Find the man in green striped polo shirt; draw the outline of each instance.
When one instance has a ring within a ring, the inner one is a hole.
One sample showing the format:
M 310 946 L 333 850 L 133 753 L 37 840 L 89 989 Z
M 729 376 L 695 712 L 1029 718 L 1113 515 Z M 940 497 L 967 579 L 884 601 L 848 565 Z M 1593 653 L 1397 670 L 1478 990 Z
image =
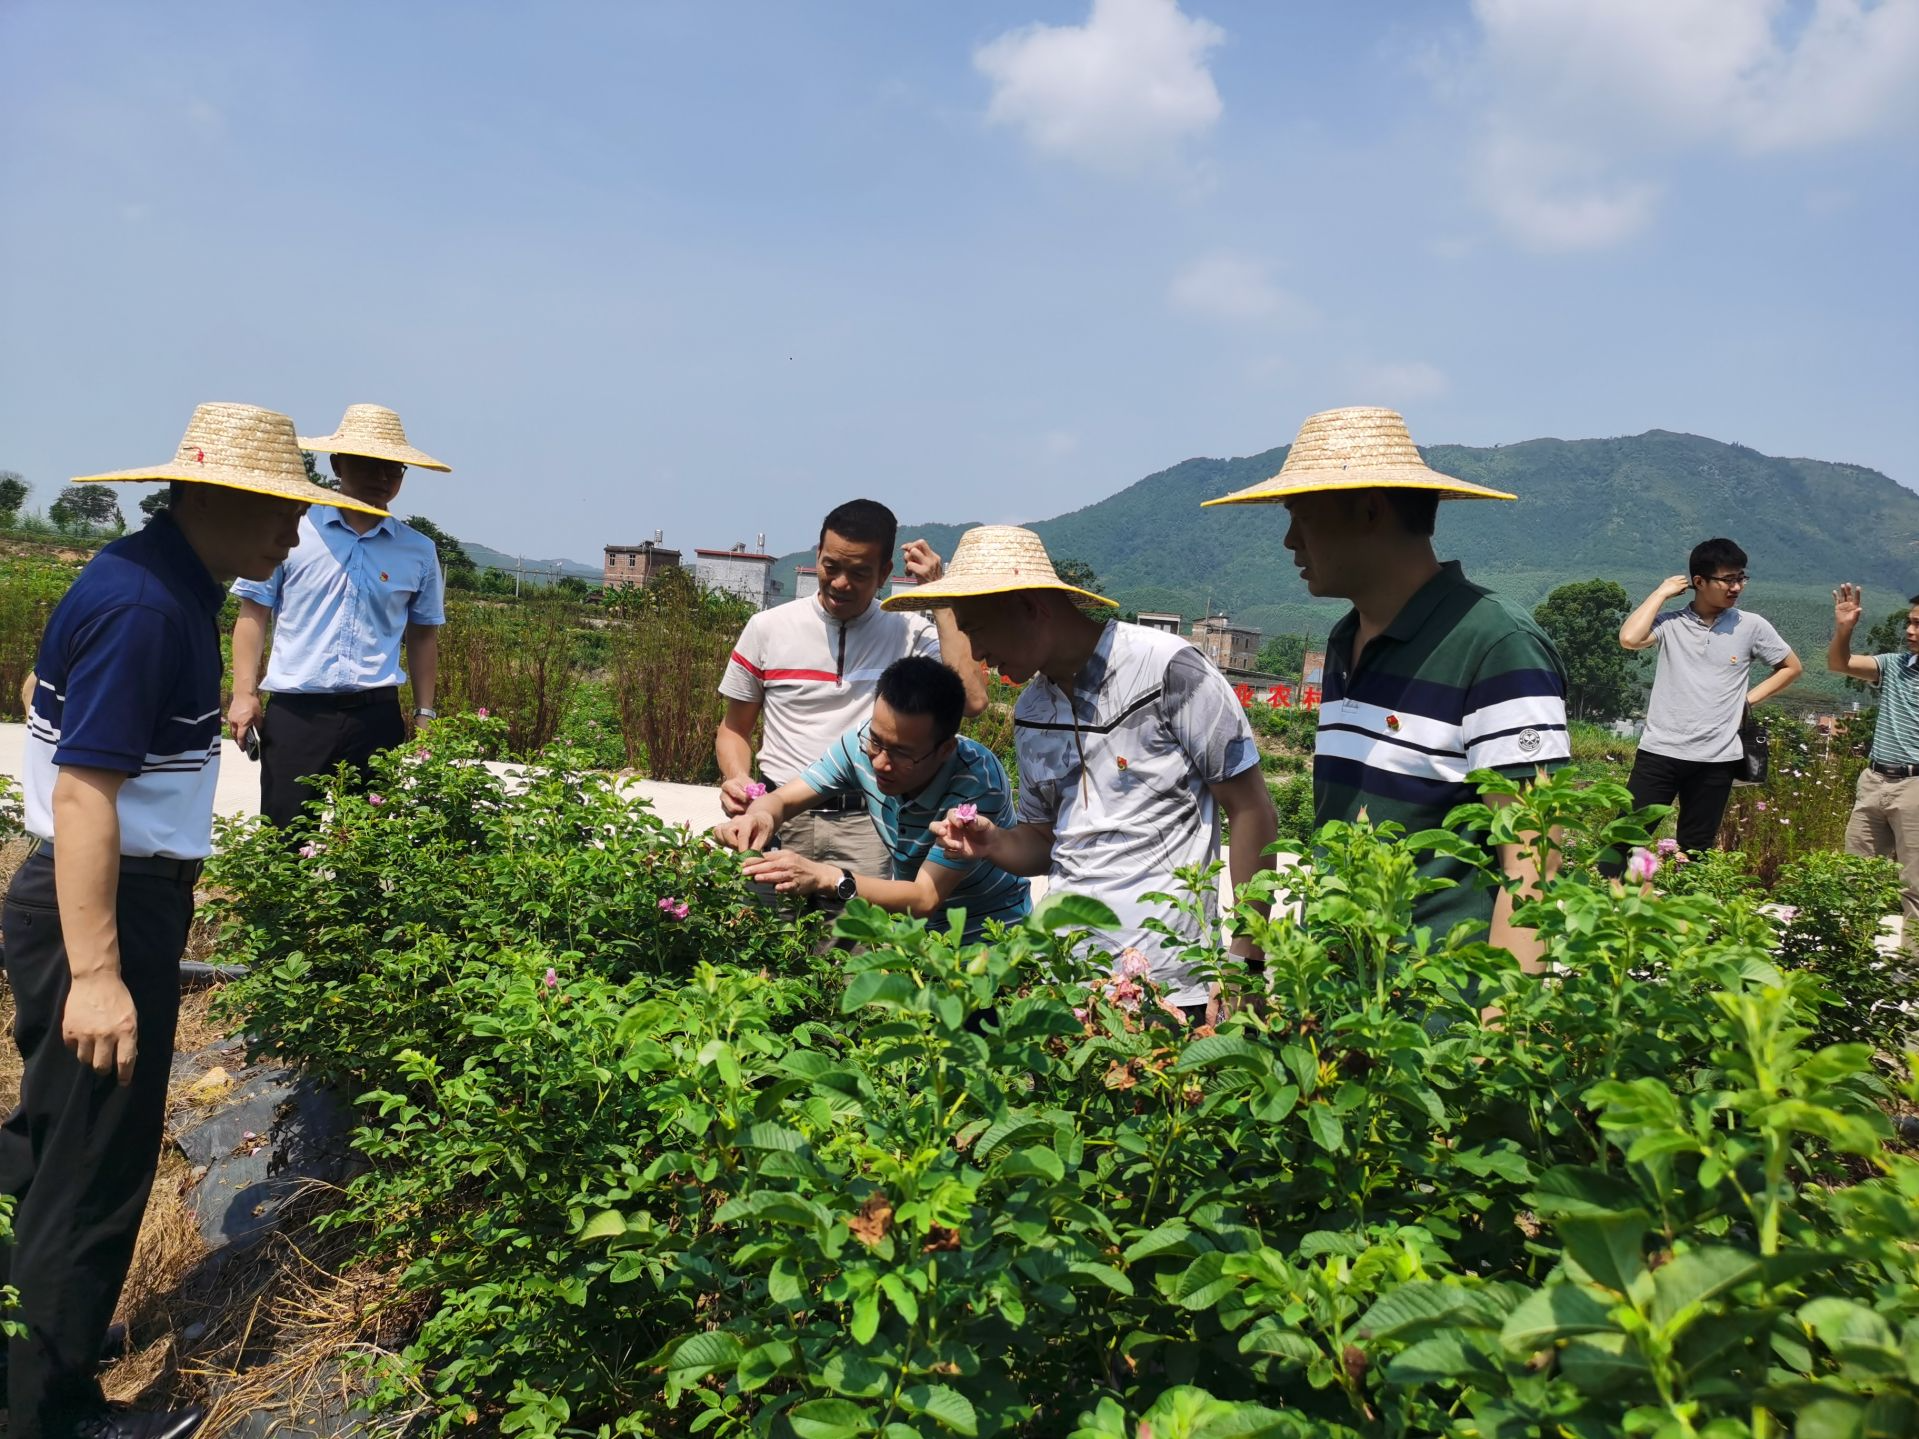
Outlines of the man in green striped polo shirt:
M 1467 775 L 1481 768 L 1527 779 L 1569 760 L 1563 665 L 1552 643 L 1526 613 L 1466 579 L 1457 562 L 1440 563 L 1431 544 L 1440 499 L 1511 499 L 1515 496 L 1440 474 L 1425 466 L 1398 413 L 1373 407 L 1326 411 L 1307 420 L 1275 479 L 1208 503 L 1284 503 L 1292 520 L 1285 539 L 1310 593 L 1353 601 L 1329 636 L 1314 764 L 1315 821 L 1368 819 L 1401 823 L 1410 832 L 1442 826 L 1449 810 L 1476 797 Z M 1490 940 L 1535 968 L 1540 948 L 1531 933 L 1511 926 L 1511 895 L 1478 885 L 1469 866 L 1430 854 L 1420 863 L 1421 874 L 1455 881 L 1415 904 L 1415 922 L 1440 934 L 1466 919 L 1490 926 Z M 1507 874 L 1529 884 L 1535 877 L 1523 849 L 1501 846 L 1500 861 Z
M 1863 610 L 1863 595 L 1858 585 L 1842 584 L 1835 592 L 1835 627 L 1828 654 L 1828 670 L 1877 686 L 1878 710 L 1868 767 L 1860 774 L 1844 844 L 1848 853 L 1892 858 L 1902 867 L 1903 907 L 1909 941 L 1919 917 L 1919 594 L 1911 599 L 1904 629 L 1905 652 L 1856 657 L 1850 653 L 1851 638 Z

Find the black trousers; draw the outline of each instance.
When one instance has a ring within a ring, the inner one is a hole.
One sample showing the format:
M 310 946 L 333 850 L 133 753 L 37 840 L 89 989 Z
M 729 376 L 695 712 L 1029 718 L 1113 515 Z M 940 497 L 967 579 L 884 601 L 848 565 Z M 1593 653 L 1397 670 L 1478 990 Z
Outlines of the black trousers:
M 97 1379 L 101 1348 L 129 1267 L 159 1156 L 179 1005 L 179 965 L 194 907 L 192 881 L 121 873 L 117 909 L 121 972 L 137 1013 L 137 1058 L 128 1087 L 81 1064 L 62 1040 L 61 1026 L 71 978 L 56 903 L 53 859 L 36 854 L 16 872 L 0 912 L 6 940 L 5 964 L 16 1007 L 14 1039 L 24 1064 L 19 1105 L 0 1129 L 0 1190 L 14 1198 L 14 1246 L 0 1256 L 0 1281 L 17 1287 L 25 1336 L 12 1339 L 7 1348 L 10 1439 L 69 1439 L 78 1419 L 99 1408 L 103 1400 Z
M 1682 849 L 1695 853 L 1713 848 L 1728 801 L 1738 761 L 1708 762 L 1677 759 L 1639 749 L 1627 784 L 1636 807 L 1677 802 L 1676 839 Z
M 354 767 L 365 781 L 373 754 L 404 742 L 406 733 L 396 688 L 387 688 L 338 694 L 277 694 L 267 700 L 261 725 L 261 814 L 276 827 L 286 827 L 320 791 L 302 781 L 308 776 L 328 774 L 343 761 Z

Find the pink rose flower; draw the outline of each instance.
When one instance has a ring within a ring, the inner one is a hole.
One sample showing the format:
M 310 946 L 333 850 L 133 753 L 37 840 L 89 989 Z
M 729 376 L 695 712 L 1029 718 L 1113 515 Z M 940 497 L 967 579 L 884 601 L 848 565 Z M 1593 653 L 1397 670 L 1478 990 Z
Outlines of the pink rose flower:
M 1633 848 L 1625 866 L 1625 873 L 1628 878 L 1638 882 L 1649 882 L 1660 869 L 1660 861 L 1654 853 L 1642 848 Z
M 765 796 L 768 792 L 767 786 L 759 782 L 748 782 L 744 787 L 744 791 L 749 799 L 756 799 Z
M 969 825 L 978 818 L 978 813 L 976 804 L 968 802 L 955 806 L 951 813 L 951 819 L 963 825 Z
M 313 859 L 320 851 L 315 844 L 309 842 L 302 845 L 297 852 L 302 859 Z
M 555 968 L 550 967 L 546 970 L 543 980 L 544 986 L 550 991 L 559 985 L 559 977 Z
M 1115 965 L 1115 972 L 1119 977 L 1137 979 L 1149 976 L 1151 971 L 1151 961 L 1139 950 L 1130 947 L 1122 950 Z
M 490 711 L 485 707 L 478 707 L 475 712 L 477 717 L 481 719 L 485 719 L 489 717 Z
M 1765 812 L 1768 808 L 1767 803 L 1763 800 L 1757 800 L 1755 803 L 1755 809 L 1760 812 Z
M 1122 978 L 1112 982 L 1109 991 L 1109 997 L 1114 1004 L 1128 1013 L 1136 1012 L 1145 992 L 1137 980 L 1130 978 Z
M 1663 837 L 1657 841 L 1656 850 L 1661 857 L 1670 858 L 1679 852 L 1679 846 L 1675 838 L 1669 837 Z
M 384 804 L 384 797 L 377 793 L 370 793 L 368 797 L 368 802 L 374 806 L 379 806 Z
M 670 897 L 664 897 L 657 903 L 660 910 L 676 921 L 685 919 L 689 913 L 690 906 L 685 901 Z

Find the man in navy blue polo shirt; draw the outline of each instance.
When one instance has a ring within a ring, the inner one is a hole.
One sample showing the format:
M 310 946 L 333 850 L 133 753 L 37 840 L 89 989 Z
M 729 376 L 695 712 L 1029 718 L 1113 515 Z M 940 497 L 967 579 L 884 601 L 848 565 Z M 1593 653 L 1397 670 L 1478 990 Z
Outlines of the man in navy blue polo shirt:
M 179 971 L 201 863 L 209 853 L 219 752 L 221 661 L 217 617 L 229 578 L 270 575 L 294 543 L 306 505 L 354 503 L 308 482 L 289 419 L 248 405 L 201 405 L 172 463 L 82 478 L 87 481 L 171 481 L 168 510 L 97 555 L 54 610 L 37 653 L 25 758 L 26 823 L 32 846 L 0 910 L 23 1070 L 19 1105 L 0 1129 L 0 1190 L 15 1199 L 13 1250 L 0 1254 L 0 1281 L 17 1287 L 24 1333 L 6 1346 L 9 1434 L 15 1439 L 180 1439 L 200 1426 L 198 1408 L 147 1414 L 107 1408 L 96 1377 L 104 1339 L 129 1264 L 159 1155 L 179 998 Z
M 335 434 L 298 441 L 305 450 L 328 453 L 343 494 L 368 510 L 328 509 L 302 520 L 299 542 L 283 563 L 264 579 L 244 577 L 232 587 L 242 606 L 233 632 L 234 691 L 228 717 L 236 741 L 255 728 L 260 738 L 262 815 L 276 826 L 288 826 L 317 792 L 303 781 L 345 762 L 365 777 L 372 755 L 403 742 L 410 728 L 399 702 L 399 687 L 412 679 L 415 723 L 434 719 L 439 627 L 444 624 L 443 575 L 433 540 L 383 511 L 393 504 L 409 466 L 445 471 L 450 467 L 412 447 L 397 413 L 380 405 L 350 405 Z M 260 668 L 269 623 L 274 641 L 263 686 Z M 263 707 L 261 688 L 274 698 Z

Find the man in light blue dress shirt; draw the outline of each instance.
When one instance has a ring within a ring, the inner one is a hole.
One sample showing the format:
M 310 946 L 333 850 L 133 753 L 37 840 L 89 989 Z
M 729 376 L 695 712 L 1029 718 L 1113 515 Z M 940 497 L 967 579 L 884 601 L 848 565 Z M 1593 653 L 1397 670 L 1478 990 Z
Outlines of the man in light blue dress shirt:
M 399 687 L 412 678 L 415 722 L 435 718 L 438 628 L 445 622 L 443 576 L 433 541 L 394 517 L 319 508 L 301 521 L 299 543 L 269 579 L 237 582 L 231 590 L 242 602 L 233 637 L 234 695 L 227 717 L 236 742 L 258 737 L 263 816 L 280 828 L 291 823 L 317 791 L 304 780 L 348 762 L 365 778 L 373 754 L 403 742 L 412 725 L 400 712 Z M 389 510 L 409 465 L 447 472 L 450 467 L 411 447 L 396 413 L 378 405 L 353 405 L 333 435 L 298 442 L 306 450 L 327 453 L 344 495 Z M 260 667 L 270 625 L 274 640 L 263 684 Z

